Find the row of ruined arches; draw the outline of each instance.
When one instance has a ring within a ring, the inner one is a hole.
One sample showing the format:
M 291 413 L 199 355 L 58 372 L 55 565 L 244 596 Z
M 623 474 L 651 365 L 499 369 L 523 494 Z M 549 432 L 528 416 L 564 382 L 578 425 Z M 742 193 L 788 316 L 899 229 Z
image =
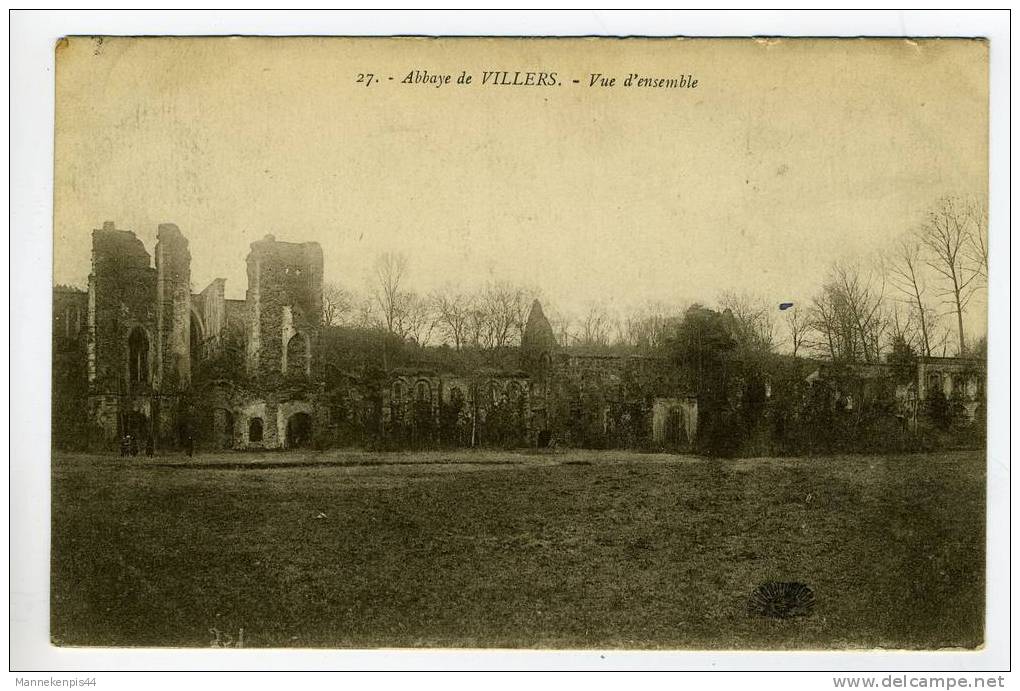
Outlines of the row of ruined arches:
M 490 381 L 484 391 L 489 403 L 495 403 L 505 400 L 511 403 L 517 403 L 524 399 L 524 389 L 519 382 L 511 381 L 503 389 L 496 381 Z M 413 400 L 418 403 L 431 403 L 433 399 L 432 384 L 427 380 L 421 379 L 413 384 Z M 405 401 L 408 390 L 406 381 L 397 378 L 391 385 L 390 400 L 394 402 Z M 454 385 L 449 388 L 449 401 L 454 404 L 463 403 L 466 399 L 463 391 L 460 386 Z
M 152 343 L 147 330 L 141 326 L 136 326 L 129 332 L 127 343 L 128 377 L 131 383 L 145 383 L 151 381 L 151 359 Z M 189 354 L 192 365 L 196 364 L 204 358 L 204 333 L 200 320 L 192 312 L 189 333 Z
M 980 379 L 973 375 L 955 374 L 948 372 L 932 372 L 928 374 L 926 388 L 929 393 L 936 390 L 941 390 L 948 398 L 953 396 L 970 399 L 976 398 L 980 393 Z
M 128 335 L 127 344 L 128 378 L 131 383 L 143 383 L 151 381 L 151 365 L 152 342 L 146 329 L 141 326 L 135 326 Z M 310 375 L 311 357 L 311 346 L 309 336 L 301 331 L 289 339 L 286 350 L 286 374 L 290 376 L 303 377 Z M 189 355 L 193 367 L 205 358 L 205 341 L 201 324 L 193 313 L 190 332 Z
M 424 403 L 432 403 L 432 385 L 426 380 L 420 380 L 414 384 L 414 398 L 415 402 Z M 398 380 L 392 383 L 391 392 L 391 401 L 403 401 L 405 398 L 405 381 Z
M 82 310 L 78 304 L 69 304 L 64 306 L 62 313 L 54 313 L 54 333 L 68 339 L 73 339 L 78 337 L 82 329 L 83 315 Z
M 288 448 L 297 448 L 309 446 L 312 441 L 313 420 L 309 413 L 301 411 L 293 414 L 287 420 L 285 444 Z M 235 416 L 230 410 L 221 408 L 213 410 L 213 428 L 218 437 L 215 441 L 219 448 L 227 449 L 235 447 L 236 436 L 240 430 L 236 429 Z M 152 432 L 149 418 L 145 413 L 138 411 L 129 411 L 123 415 L 121 422 L 122 433 L 138 440 L 148 439 Z M 253 445 L 259 445 L 265 442 L 265 424 L 262 417 L 255 416 L 247 419 L 246 442 Z M 182 444 L 186 438 L 187 433 L 183 432 L 180 440 Z
M 239 431 L 246 431 L 246 436 L 243 441 L 251 445 L 262 445 L 266 440 L 266 425 L 262 417 L 256 415 L 247 419 L 247 430 L 237 430 L 234 413 L 226 409 L 216 409 L 214 413 L 214 428 L 218 433 L 217 446 L 226 449 L 235 447 Z M 287 448 L 299 448 L 311 445 L 313 437 L 313 420 L 311 414 L 300 410 L 290 415 L 287 420 L 284 443 Z

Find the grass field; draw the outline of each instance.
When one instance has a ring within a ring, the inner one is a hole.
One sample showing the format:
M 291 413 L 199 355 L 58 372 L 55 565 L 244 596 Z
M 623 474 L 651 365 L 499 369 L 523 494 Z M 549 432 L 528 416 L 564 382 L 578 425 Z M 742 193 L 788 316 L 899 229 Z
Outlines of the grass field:
M 603 648 L 932 648 L 981 645 L 984 607 L 984 461 L 982 453 L 721 460 L 608 451 L 555 453 L 471 452 L 391 454 L 335 451 L 320 453 L 242 453 L 154 458 L 55 454 L 53 465 L 51 638 L 59 645 L 142 646 L 206 646 L 242 636 L 244 647 L 406 647 L 417 646 Z M 809 617 L 773 621 L 748 615 L 745 603 L 756 585 L 769 579 L 810 584 L 818 603 Z

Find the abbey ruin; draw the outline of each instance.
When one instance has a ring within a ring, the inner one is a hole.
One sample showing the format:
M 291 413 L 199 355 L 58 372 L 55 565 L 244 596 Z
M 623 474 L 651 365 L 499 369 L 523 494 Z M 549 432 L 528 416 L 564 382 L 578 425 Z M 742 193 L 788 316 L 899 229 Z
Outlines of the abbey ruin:
M 404 366 L 392 368 L 382 383 L 360 371 L 341 371 L 324 359 L 320 342 L 324 258 L 318 244 L 281 242 L 270 235 L 251 244 L 247 260 L 248 283 L 245 300 L 225 299 L 225 279 L 215 279 L 199 293 L 192 293 L 188 241 L 176 226 L 162 223 L 158 229 L 154 263 L 136 234 L 108 223 L 93 232 L 92 270 L 86 292 L 58 286 L 54 294 L 54 411 L 56 444 L 80 443 L 84 434 L 90 447 L 114 447 L 124 434 L 155 442 L 157 448 L 180 447 L 189 436 L 205 447 L 246 449 L 299 447 L 342 438 L 342 430 L 357 426 L 363 433 L 412 444 L 441 443 L 470 446 L 494 443 L 520 445 L 548 444 L 555 432 L 555 421 L 565 416 L 619 435 L 646 434 L 675 447 L 691 441 L 697 426 L 697 407 L 657 361 L 647 358 L 578 357 L 560 353 L 551 328 L 537 300 L 532 307 L 519 351 L 519 366 L 465 373 Z M 231 343 L 243 343 L 243 379 L 227 380 L 213 365 Z M 637 430 L 632 422 L 650 401 L 649 429 Z
M 378 366 L 343 363 L 323 346 L 323 256 L 319 244 L 277 241 L 271 234 L 251 244 L 246 260 L 248 286 L 243 300 L 225 298 L 225 279 L 217 278 L 199 292 L 192 292 L 188 240 L 174 224 L 159 225 L 153 258 L 136 235 L 109 222 L 92 232 L 92 269 L 86 291 L 59 286 L 54 291 L 53 442 L 59 446 L 110 450 L 127 434 L 160 450 L 193 445 L 208 449 L 272 449 L 314 446 L 369 445 L 396 448 L 565 445 L 691 450 L 699 430 L 699 402 L 688 371 L 668 358 L 646 355 L 581 354 L 560 347 L 538 301 L 532 304 L 518 349 L 495 365 L 445 369 L 429 362 L 405 361 Z M 906 380 L 895 383 L 895 409 L 886 417 L 898 419 L 903 428 L 916 427 L 919 411 L 935 387 L 954 400 L 965 420 L 975 420 L 984 385 L 984 365 L 957 358 L 920 358 Z M 888 389 L 891 369 L 883 364 L 857 369 L 852 386 L 838 381 L 828 364 L 789 357 L 785 372 L 808 393 L 817 382 L 827 382 L 822 407 L 849 411 L 879 385 Z M 800 413 L 772 401 L 773 382 L 767 378 L 757 390 L 739 380 L 729 399 L 744 409 L 756 395 L 775 439 L 781 437 Z M 811 393 L 796 394 L 806 402 Z

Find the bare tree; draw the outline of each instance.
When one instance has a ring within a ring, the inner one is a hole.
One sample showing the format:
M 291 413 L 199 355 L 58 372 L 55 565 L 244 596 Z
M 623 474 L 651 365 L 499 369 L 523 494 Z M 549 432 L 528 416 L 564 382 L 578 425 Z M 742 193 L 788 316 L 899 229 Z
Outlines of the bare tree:
M 611 342 L 615 345 L 629 345 L 629 338 L 628 327 L 626 319 L 617 314 L 612 316 L 610 325 L 611 337 Z
M 670 329 L 681 323 L 685 308 L 669 305 L 659 302 L 648 303 L 648 304 L 625 317 L 623 321 L 624 342 L 634 347 L 650 349 L 656 349 L 664 345 L 666 337 Z
M 402 298 L 402 286 L 407 270 L 408 264 L 406 254 L 387 252 L 378 256 L 374 265 L 374 272 L 375 284 L 373 293 L 375 301 L 381 312 L 383 323 L 387 331 L 391 333 L 398 333 L 395 329 L 399 320 Z
M 773 349 L 775 337 L 775 328 L 773 312 L 774 307 L 765 300 L 746 293 L 740 294 L 730 291 L 722 293 L 719 303 L 721 308 L 731 313 L 737 327 L 736 340 L 743 346 L 755 351 L 766 353 Z
M 399 303 L 396 312 L 393 332 L 402 337 L 412 339 L 421 346 L 428 345 L 437 322 L 432 302 L 413 292 L 404 291 L 399 294 Z
M 328 283 L 323 286 L 322 323 L 326 326 L 340 326 L 351 320 L 355 310 L 355 297 L 349 290 L 336 283 Z
M 844 359 L 844 354 L 849 348 L 844 345 L 849 339 L 844 326 L 846 320 L 842 318 L 842 312 L 841 301 L 832 286 L 825 284 L 819 294 L 813 298 L 809 320 L 810 330 L 817 339 L 810 342 L 810 347 L 834 361 Z
M 484 345 L 490 348 L 499 348 L 513 345 L 515 335 L 520 334 L 519 321 L 525 307 L 525 295 L 523 290 L 506 282 L 498 282 L 488 286 L 481 296 L 479 307 L 484 316 L 485 326 L 482 336 Z
M 481 295 L 472 300 L 467 310 L 465 328 L 466 342 L 477 348 L 486 347 L 486 343 L 489 331 L 489 324 L 487 314 L 481 303 Z
M 924 273 L 923 245 L 919 236 L 911 234 L 899 241 L 895 247 L 891 260 L 887 262 L 886 267 L 891 284 L 911 308 L 908 322 L 915 323 L 920 333 L 920 338 L 917 344 L 908 342 L 924 355 L 930 356 L 932 352 L 931 328 L 934 315 L 926 302 L 926 293 L 927 289 Z
M 967 256 L 967 249 L 973 242 L 973 220 L 963 204 L 954 198 L 944 198 L 930 214 L 921 232 L 921 239 L 929 254 L 926 264 L 939 275 L 944 286 L 939 295 L 952 309 L 956 316 L 959 344 L 959 354 L 963 355 L 966 351 L 964 324 L 964 311 L 976 287 L 974 280 L 980 273 Z
M 809 327 L 808 321 L 801 312 L 796 304 L 784 311 L 786 325 L 790 340 L 792 355 L 797 358 L 799 350 L 804 346 L 805 340 Z
M 987 204 L 982 198 L 969 202 L 966 206 L 966 211 L 970 228 L 968 235 L 968 256 L 974 269 L 987 284 L 988 274 L 988 215 Z
M 472 310 L 474 309 L 474 300 L 470 295 L 447 290 L 435 293 L 432 298 L 437 324 L 441 334 L 447 342 L 452 342 L 455 350 L 460 351 L 469 341 L 469 330 Z
M 381 328 L 382 326 L 377 303 L 373 295 L 362 295 L 355 303 L 352 312 L 352 325 L 364 329 L 374 329 Z
M 546 310 L 546 314 L 554 333 L 555 338 L 561 347 L 566 347 L 572 344 L 576 340 L 575 325 L 574 327 L 575 320 L 569 313 L 563 312 L 551 307 Z
M 595 346 L 605 346 L 609 344 L 612 321 L 605 308 L 601 305 L 593 303 L 589 307 L 579 321 L 577 333 L 577 342 L 582 345 Z
M 828 278 L 819 295 L 813 299 L 810 321 L 812 331 L 819 337 L 814 346 L 828 355 L 831 359 L 852 362 L 879 362 L 887 328 L 886 315 L 883 308 L 885 282 L 881 275 L 864 268 L 860 262 L 839 261 L 832 266 Z

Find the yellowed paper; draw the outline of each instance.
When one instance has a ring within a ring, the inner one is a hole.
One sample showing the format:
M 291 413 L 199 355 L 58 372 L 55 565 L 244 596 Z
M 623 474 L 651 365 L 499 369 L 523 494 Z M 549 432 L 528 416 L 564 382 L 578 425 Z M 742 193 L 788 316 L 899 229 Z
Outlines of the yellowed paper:
M 984 641 L 983 463 L 987 327 L 988 43 L 975 39 L 174 38 L 70 37 L 57 44 L 54 270 L 54 642 L 67 645 L 269 647 L 815 648 L 974 648 Z

